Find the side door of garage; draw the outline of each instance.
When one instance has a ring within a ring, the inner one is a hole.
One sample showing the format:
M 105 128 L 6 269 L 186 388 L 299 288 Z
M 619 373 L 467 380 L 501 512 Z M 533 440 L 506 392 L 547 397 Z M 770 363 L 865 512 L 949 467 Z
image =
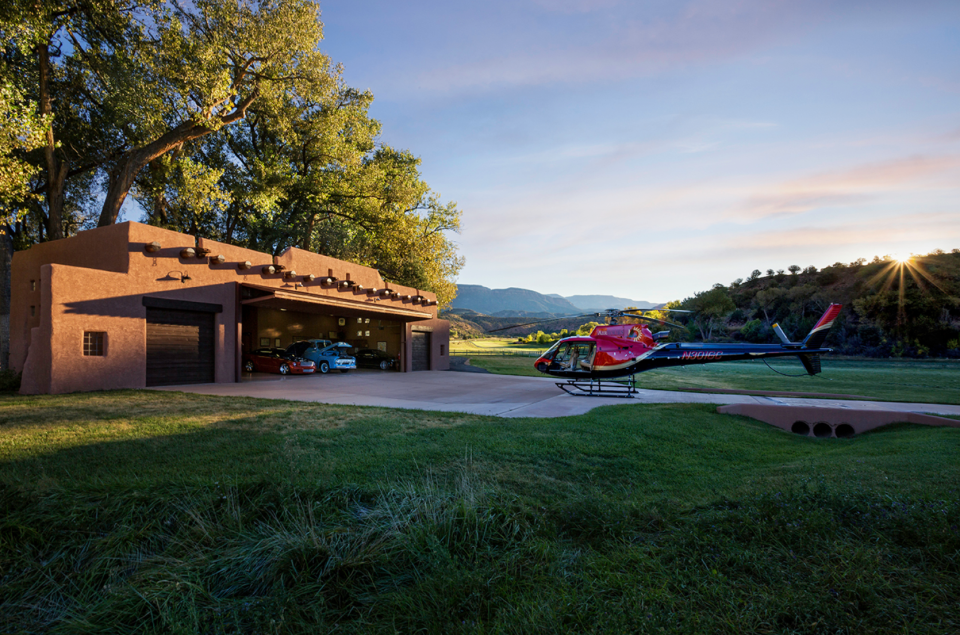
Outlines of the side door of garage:
M 412 371 L 423 371 L 430 370 L 430 339 L 431 333 L 414 331 L 412 334 Z
M 181 308 L 161 308 L 148 306 L 146 310 L 146 386 L 155 386 L 204 383 L 215 382 L 215 313 L 206 311 L 185 310 Z

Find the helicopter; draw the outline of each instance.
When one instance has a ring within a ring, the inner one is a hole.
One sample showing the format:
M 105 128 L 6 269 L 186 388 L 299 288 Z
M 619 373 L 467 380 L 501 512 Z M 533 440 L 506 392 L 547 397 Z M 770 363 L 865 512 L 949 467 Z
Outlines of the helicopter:
M 833 350 L 821 346 L 842 308 L 841 304 L 831 304 L 802 342 L 792 342 L 777 323 L 772 326 L 781 344 L 720 344 L 664 342 L 671 331 L 652 332 L 648 324 L 619 324 L 621 318 L 628 317 L 683 329 L 680 325 L 645 315 L 647 311 L 613 309 L 577 317 L 597 317 L 609 319 L 609 323 L 596 326 L 588 336 L 575 336 L 562 339 L 537 358 L 534 367 L 542 373 L 567 380 L 556 385 L 569 394 L 595 396 L 629 396 L 636 393 L 636 374 L 655 369 L 700 364 L 790 356 L 797 356 L 809 376 L 821 373 L 820 355 Z M 498 329 L 491 332 L 526 326 L 551 320 L 540 321 Z M 609 381 L 629 376 L 629 383 Z M 677 309 L 660 309 L 664 311 L 691 313 Z

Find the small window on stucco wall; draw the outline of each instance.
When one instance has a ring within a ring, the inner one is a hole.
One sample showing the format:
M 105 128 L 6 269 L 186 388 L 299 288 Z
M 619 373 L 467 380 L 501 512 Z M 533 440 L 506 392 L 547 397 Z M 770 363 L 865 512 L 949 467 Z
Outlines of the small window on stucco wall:
M 83 356 L 103 356 L 104 352 L 106 335 L 105 332 L 84 332 L 83 347 Z

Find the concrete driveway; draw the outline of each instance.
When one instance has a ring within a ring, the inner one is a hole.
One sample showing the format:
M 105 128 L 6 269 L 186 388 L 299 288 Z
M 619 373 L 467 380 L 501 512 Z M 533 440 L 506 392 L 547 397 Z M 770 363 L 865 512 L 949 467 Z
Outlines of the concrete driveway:
M 458 412 L 505 417 L 558 417 L 582 414 L 602 405 L 639 403 L 702 403 L 723 405 L 741 403 L 753 404 L 811 406 L 960 415 L 960 406 L 913 403 L 876 402 L 828 399 L 792 398 L 645 390 L 630 398 L 578 397 L 566 394 L 556 386 L 555 379 L 441 371 L 403 373 L 359 370 L 343 374 L 288 376 L 253 374 L 239 383 L 169 386 L 155 389 L 224 396 L 239 396 L 325 403 Z

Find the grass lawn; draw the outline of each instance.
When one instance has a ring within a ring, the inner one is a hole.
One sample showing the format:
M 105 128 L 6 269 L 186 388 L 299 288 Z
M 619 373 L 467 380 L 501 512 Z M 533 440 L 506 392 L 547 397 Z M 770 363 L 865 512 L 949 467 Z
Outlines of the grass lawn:
M 618 405 L 563 419 L 518 419 L 139 391 L 0 399 L 0 632 L 128 633 L 249 633 L 258 632 L 468 633 L 575 632 L 939 633 L 960 631 L 960 430 L 898 425 L 847 440 L 814 440 L 698 405 Z
M 517 343 L 516 338 L 481 338 L 483 339 L 460 340 L 450 340 L 450 351 L 452 355 L 488 355 L 493 354 L 534 356 L 546 350 L 551 346 L 538 343 Z
M 960 362 L 948 360 L 851 360 L 824 357 L 823 372 L 815 376 L 788 377 L 776 374 L 761 361 L 733 362 L 648 371 L 637 375 L 638 387 L 659 390 L 709 389 L 760 390 L 858 395 L 872 400 L 960 404 Z M 529 359 L 491 356 L 471 358 L 470 364 L 500 374 L 543 377 Z M 783 373 L 798 374 L 804 372 L 799 362 L 792 360 L 769 360 L 772 367 Z

